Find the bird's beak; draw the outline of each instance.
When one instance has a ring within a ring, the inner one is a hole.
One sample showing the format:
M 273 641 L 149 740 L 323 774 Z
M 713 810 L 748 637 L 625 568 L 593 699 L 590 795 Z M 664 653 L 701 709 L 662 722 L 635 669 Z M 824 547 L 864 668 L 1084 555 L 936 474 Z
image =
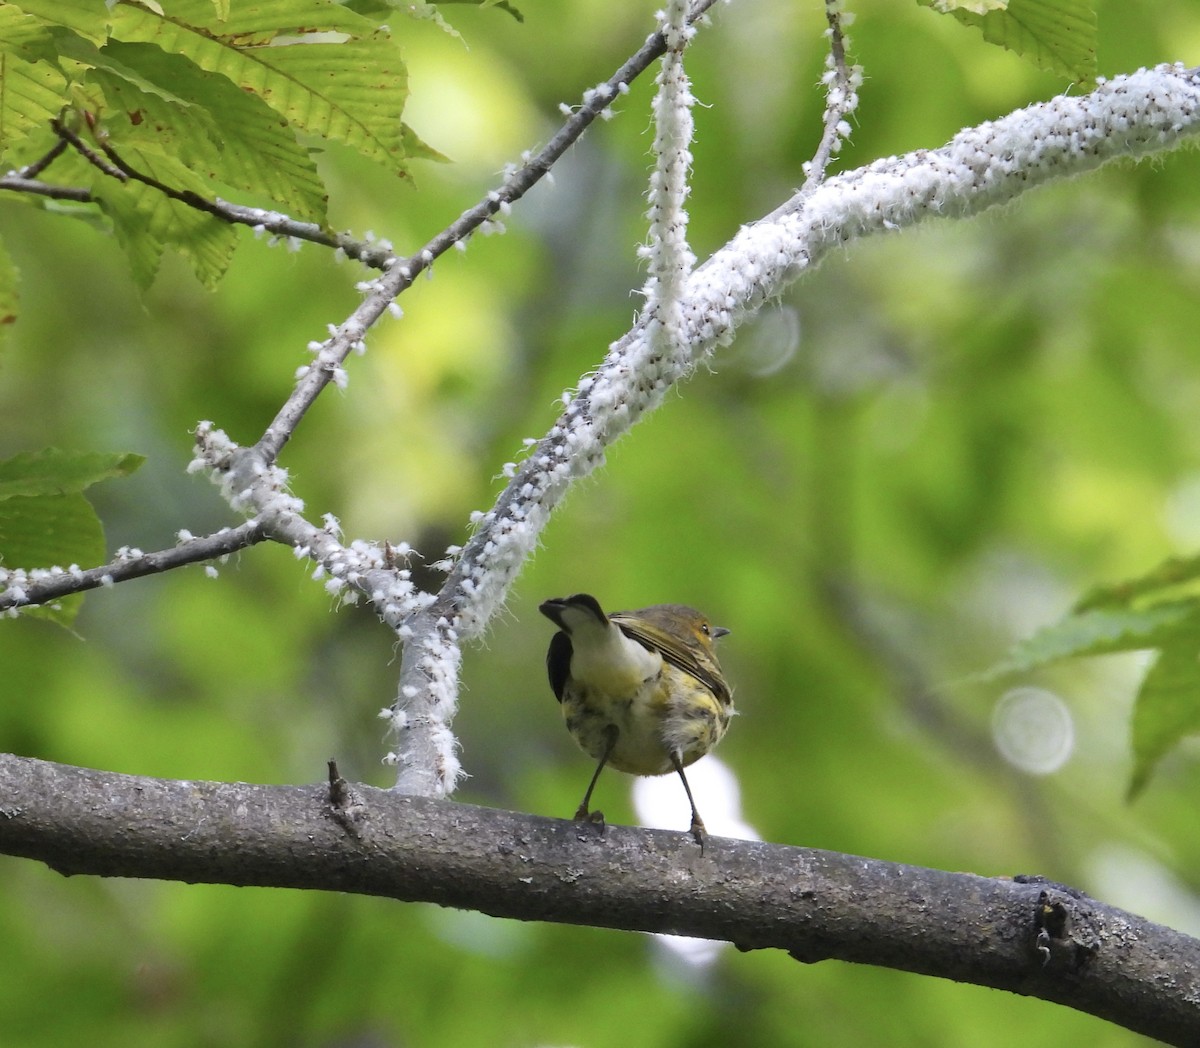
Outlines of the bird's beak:
M 714 640 L 726 635 L 730 634 L 731 630 L 724 627 L 715 626 L 711 628 L 711 634 Z

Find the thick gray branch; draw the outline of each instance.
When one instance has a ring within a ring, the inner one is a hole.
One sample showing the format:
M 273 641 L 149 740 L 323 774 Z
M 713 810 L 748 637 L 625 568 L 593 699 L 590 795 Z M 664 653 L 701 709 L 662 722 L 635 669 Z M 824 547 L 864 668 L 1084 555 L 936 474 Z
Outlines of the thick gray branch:
M 834 958 L 981 984 L 1058 1002 L 1178 1046 L 1200 1044 L 1200 942 L 1057 885 L 950 873 L 802 848 L 710 837 L 702 853 L 684 833 L 594 826 L 354 787 L 354 811 L 334 811 L 328 786 L 282 787 L 147 779 L 0 755 L 0 852 L 41 861 L 62 873 L 344 891 L 479 910 L 494 916 L 696 936 L 730 941 L 744 949 L 779 948 L 805 963 Z

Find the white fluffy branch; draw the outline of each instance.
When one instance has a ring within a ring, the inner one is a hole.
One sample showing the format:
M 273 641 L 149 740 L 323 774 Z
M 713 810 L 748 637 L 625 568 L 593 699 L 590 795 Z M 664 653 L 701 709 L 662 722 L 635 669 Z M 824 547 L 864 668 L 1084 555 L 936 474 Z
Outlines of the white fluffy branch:
M 196 432 L 196 455 L 189 467 L 189 472 L 207 472 L 232 508 L 253 517 L 269 537 L 292 547 L 296 556 L 317 562 L 313 575 L 339 603 L 356 603 L 360 596 L 370 599 L 380 617 L 404 639 L 412 634 L 408 622 L 433 602 L 433 597 L 418 590 L 392 550 L 360 539 L 343 544 L 337 520 L 328 513 L 321 528 L 303 518 L 304 503 L 288 490 L 286 469 L 269 463 L 259 447 L 242 448 L 208 421 L 199 423 Z
M 932 217 L 965 217 L 1014 199 L 1038 185 L 1087 172 L 1112 159 L 1158 153 L 1175 147 L 1200 130 L 1200 76 L 1176 63 L 1102 82 L 1094 92 L 1080 97 L 1060 96 L 959 133 L 945 147 L 881 159 L 866 167 L 834 177 L 792 199 L 766 218 L 747 226 L 689 277 L 681 303 L 683 330 L 690 349 L 686 359 L 673 359 L 654 351 L 643 318 L 609 352 L 595 373 L 583 381 L 548 434 L 534 447 L 464 550 L 440 599 L 464 638 L 479 636 L 499 606 L 551 513 L 574 481 L 602 464 L 606 448 L 663 399 L 664 393 L 720 345 L 730 342 L 738 326 L 836 247 L 863 237 L 904 228 Z
M 688 216 L 685 209 L 692 159 L 690 148 L 694 125 L 691 110 L 694 100 L 683 62 L 684 49 L 696 30 L 687 23 L 687 0 L 669 0 L 664 15 L 663 33 L 667 46 L 657 80 L 658 90 L 653 105 L 655 132 L 653 151 L 656 166 L 651 175 L 648 194 L 649 241 L 638 252 L 649 261 L 649 275 L 644 290 L 651 343 L 662 339 L 661 352 L 687 357 L 687 348 L 681 328 L 681 304 L 696 259 L 687 241 Z

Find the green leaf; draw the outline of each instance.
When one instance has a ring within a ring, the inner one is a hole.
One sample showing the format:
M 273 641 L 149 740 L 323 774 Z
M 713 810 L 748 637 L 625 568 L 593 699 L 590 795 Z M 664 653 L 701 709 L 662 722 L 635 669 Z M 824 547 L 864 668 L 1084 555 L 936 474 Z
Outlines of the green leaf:
M 404 144 L 406 155 L 413 158 L 420 158 L 442 163 L 450 161 L 445 155 L 429 146 L 406 124 L 401 124 L 401 133 Z
M 73 453 L 51 448 L 40 452 L 22 453 L 0 462 L 0 564 L 10 568 L 59 567 L 103 562 L 105 547 L 102 525 L 82 491 L 98 481 L 130 474 L 144 462 L 144 457 L 132 454 Z M 78 610 L 83 595 L 66 598 L 57 605 L 30 611 L 69 626 Z
M 980 29 L 986 41 L 1013 51 L 1042 69 L 1066 76 L 1077 82 L 1088 82 L 1095 78 L 1097 67 L 1096 59 L 1097 23 L 1093 0 L 1009 0 L 1004 8 L 990 9 L 993 4 L 958 0 L 917 0 L 920 4 L 951 15 L 965 25 Z
M 115 112 L 103 121 L 119 151 L 122 141 L 133 140 L 142 148 L 178 158 L 198 175 L 264 195 L 294 217 L 324 222 L 326 193 L 312 157 L 270 107 L 255 95 L 240 90 L 225 77 L 203 71 L 183 56 L 167 54 L 152 45 L 112 43 L 103 49 L 102 56 L 118 64 L 111 70 L 94 72 Z
M 116 0 L 110 7 L 95 0 L 24 0 L 0 5 L 0 151 L 20 141 L 23 163 L 34 159 L 48 123 L 68 106 L 80 133 L 91 136 L 157 185 L 211 200 L 224 186 L 255 195 L 257 203 L 324 226 L 328 197 L 314 160 L 311 136 L 342 142 L 406 178 L 411 158 L 446 159 L 425 144 L 401 118 L 408 93 L 407 74 L 399 49 L 385 28 L 332 0 L 266 0 L 236 5 L 219 0 L 176 0 L 164 5 L 145 0 Z M 202 211 L 134 180 L 120 185 L 93 168 L 76 174 L 75 184 L 89 188 L 128 256 L 136 282 L 144 288 L 153 283 L 166 246 L 184 252 L 200 281 L 212 288 L 227 270 L 238 234 Z M 58 181 L 73 163 L 65 156 L 55 161 Z
M 1140 599 L 1155 594 L 1163 595 L 1169 591 L 1178 597 L 1180 589 L 1200 579 L 1200 555 L 1183 558 L 1173 556 L 1145 575 L 1119 583 L 1094 588 L 1082 597 L 1075 607 L 1077 613 L 1095 608 L 1110 606 L 1127 606 Z
M 108 35 L 109 16 L 104 4 L 89 0 L 15 0 L 11 5 L 31 15 L 35 15 L 45 23 L 65 27 L 98 45 L 104 42 Z
M 130 265 L 132 275 L 137 285 L 144 290 L 152 284 L 158 271 L 164 247 L 163 238 L 151 231 L 152 216 L 150 210 L 154 201 L 163 199 L 156 191 L 137 183 L 125 187 L 94 178 L 93 195 L 105 215 L 111 220 L 113 229 Z M 147 201 L 145 209 L 138 205 L 143 200 Z
M 175 0 L 165 18 L 130 2 L 119 3 L 113 13 L 113 35 L 123 41 L 152 43 L 169 53 L 184 55 L 200 68 L 224 76 L 242 91 L 254 94 L 297 130 L 346 143 L 364 155 L 407 174 L 400 118 L 407 95 L 407 74 L 398 49 L 388 34 L 366 19 L 329 0 L 271 0 L 235 7 L 226 21 L 216 20 L 209 0 Z
M 1004 660 L 981 675 L 982 680 L 1041 668 L 1064 658 L 1157 649 L 1155 661 L 1143 680 L 1135 704 L 1132 733 L 1134 767 L 1127 795 L 1131 801 L 1143 790 L 1160 759 L 1185 736 L 1200 731 L 1200 597 L 1164 598 L 1167 592 L 1178 596 L 1181 588 L 1193 582 L 1200 573 L 1200 557 L 1171 558 L 1144 576 L 1095 590 L 1085 596 L 1070 615 L 1013 647 Z
M 1172 645 L 1164 648 L 1145 677 L 1138 695 L 1133 718 L 1133 746 L 1135 763 L 1128 794 L 1130 800 L 1134 799 L 1144 788 L 1160 759 L 1184 737 L 1200 731 L 1200 643 L 1194 635 L 1186 642 Z
M 188 259 L 197 278 L 208 287 L 215 287 L 227 268 L 236 247 L 239 230 L 164 194 L 154 187 L 132 180 L 123 185 L 98 178 L 92 191 L 113 220 L 120 241 L 130 259 L 135 277 L 144 288 L 153 280 L 163 244 L 169 244 L 180 250 Z M 124 158 L 133 168 L 165 185 L 204 196 L 211 186 L 178 158 L 127 147 L 123 152 Z
M 28 62 L 54 62 L 57 54 L 53 36 L 44 21 L 22 11 L 12 4 L 0 4 L 0 53 L 8 54 Z
M 102 480 L 129 475 L 141 466 L 145 460 L 143 456 L 131 454 L 68 452 L 55 448 L 49 448 L 39 452 L 23 452 L 0 462 L 0 500 L 21 497 L 77 493 Z
M 0 79 L 0 156 L 5 155 L 14 144 L 25 138 L 32 132 L 42 128 L 61 111 L 65 99 L 66 79 L 55 67 L 44 61 L 27 62 L 0 49 L 2 75 Z
M 1013 646 L 1003 660 L 986 670 L 976 679 L 989 680 L 1042 668 L 1068 658 L 1161 648 L 1176 641 L 1182 636 L 1200 636 L 1200 601 L 1184 600 L 1160 604 L 1146 609 L 1098 608 L 1068 615 L 1053 625 L 1040 629 L 1031 637 Z
M 395 45 L 385 38 L 346 41 L 340 44 L 298 43 L 259 50 L 271 63 L 271 73 L 258 82 L 264 101 L 303 130 L 342 142 L 379 163 L 399 163 L 401 172 L 406 172 L 400 116 L 408 93 L 407 74 Z
M 63 566 L 101 563 L 105 556 L 105 543 L 102 525 L 92 506 L 81 493 L 56 495 L 46 495 L 0 500 L 0 564 L 10 567 Z M 26 612 L 49 618 L 65 626 L 69 625 L 79 610 L 83 594 L 66 597 L 56 607 L 44 606 Z

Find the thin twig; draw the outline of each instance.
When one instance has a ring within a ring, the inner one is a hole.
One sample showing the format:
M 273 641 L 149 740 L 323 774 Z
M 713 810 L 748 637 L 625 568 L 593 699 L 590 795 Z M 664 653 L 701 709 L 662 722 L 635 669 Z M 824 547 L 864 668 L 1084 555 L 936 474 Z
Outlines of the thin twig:
M 71 129 L 59 118 L 54 118 L 50 122 L 52 128 L 60 138 L 70 143 L 73 148 L 91 164 L 104 174 L 121 182 L 127 182 L 130 176 L 119 166 L 102 156 L 85 143 L 76 132 Z
M 236 527 L 224 528 L 207 536 L 186 538 L 172 548 L 148 553 L 125 554 L 104 565 L 87 569 L 69 569 L 25 571 L 0 570 L 0 611 L 44 604 L 77 593 L 227 555 L 268 538 L 259 520 L 249 520 Z
M 847 134 L 843 124 L 846 117 L 857 108 L 857 88 L 861 80 L 861 69 L 847 65 L 844 28 L 852 19 L 842 10 L 842 0 L 826 0 L 825 8 L 830 46 L 825 77 L 828 87 L 823 133 L 813 158 L 803 167 L 806 175 L 803 191 L 810 191 L 823 182 L 828 165 Z
M 237 205 L 217 198 L 209 199 L 193 191 L 177 189 L 134 167 L 109 143 L 101 143 L 102 157 L 59 120 L 53 120 L 51 125 L 64 144 L 68 143 L 103 174 L 123 182 L 137 181 L 180 203 L 230 224 L 248 226 L 256 231 L 264 231 L 276 237 L 300 240 L 335 249 L 371 268 L 383 270 L 397 256 L 385 245 L 357 239 L 348 234 L 334 232 L 316 223 L 300 221 L 278 211 Z M 85 202 L 95 201 L 93 195 L 86 189 L 67 191 L 37 183 L 30 184 L 22 180 L 25 170 L 0 181 L 0 187 Z
M 66 150 L 68 143 L 61 135 L 51 148 L 39 159 L 12 173 L 17 177 L 23 179 L 34 179 L 39 175 Z
M 34 179 L 23 177 L 19 174 L 0 175 L 0 190 L 6 190 L 55 199 L 70 200 L 82 203 L 92 203 L 96 200 L 90 190 L 80 187 L 61 186 Z

